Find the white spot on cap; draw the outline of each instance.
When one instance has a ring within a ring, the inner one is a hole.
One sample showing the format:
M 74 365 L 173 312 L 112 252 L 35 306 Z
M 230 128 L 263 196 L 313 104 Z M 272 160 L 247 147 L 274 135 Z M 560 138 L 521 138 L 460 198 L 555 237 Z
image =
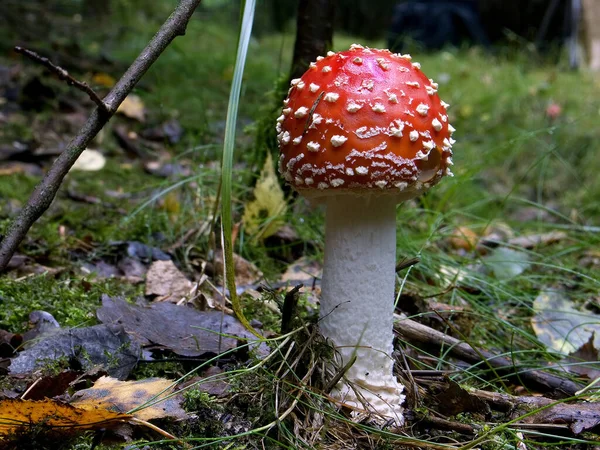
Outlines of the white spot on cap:
M 298 90 L 302 90 L 305 86 L 305 85 L 304 81 L 300 81 L 296 86 L 296 87 Z
M 286 131 L 281 135 L 279 142 L 283 145 L 285 145 L 289 144 L 291 138 L 289 133 L 290 132 Z
M 357 65 L 361 65 L 363 61 L 362 58 L 358 57 L 355 57 L 352 62 Z
M 441 101 L 441 105 L 446 109 L 447 109 L 451 106 L 449 104 L 443 101 Z
M 331 51 L 328 51 L 327 54 L 327 56 L 331 56 L 335 55 L 335 52 Z
M 340 135 L 335 135 L 331 137 L 331 144 L 335 147 L 339 147 L 344 144 L 347 140 L 348 138 L 344 136 Z
M 311 62 L 309 65 L 310 70 L 311 69 L 313 69 L 317 68 L 317 66 L 315 62 Z
M 374 112 L 381 113 L 385 113 L 386 111 L 385 106 L 381 103 L 378 102 L 373 105 L 372 104 L 372 109 Z
M 346 175 L 351 176 L 355 175 L 354 174 L 354 170 L 351 168 L 346 168 L 345 171 Z
M 402 130 L 403 132 L 404 126 L 404 122 L 398 119 L 390 123 L 389 128 L 389 132 L 391 136 L 398 137 L 402 137 L 403 135 Z
M 291 108 L 286 108 L 282 110 L 282 114 L 286 116 L 290 114 L 292 110 Z
M 436 131 L 440 131 L 442 128 L 442 123 L 436 118 L 435 117 L 432 121 L 432 125 L 433 127 Z
M 409 134 L 409 138 L 411 142 L 414 142 L 418 140 L 419 136 L 419 135 L 418 131 L 414 130 L 412 130 Z
M 421 103 L 415 108 L 417 112 L 417 113 L 421 115 L 422 116 L 426 116 L 430 107 L 427 105 L 423 103 Z
M 388 101 L 391 103 L 396 104 L 398 103 L 398 99 L 396 93 L 386 92 L 388 96 Z
M 284 121 L 285 117 L 283 114 L 281 115 L 277 118 L 277 123 L 282 123 Z
M 305 182 L 304 181 L 301 177 L 296 176 L 294 179 L 295 184 L 297 185 L 301 185 Z
M 307 143 L 307 149 L 312 152 L 318 152 L 320 148 L 320 144 L 316 142 L 312 141 L 311 141 Z
M 374 81 L 372 80 L 363 80 L 361 84 L 361 87 L 366 89 L 370 91 L 372 91 L 374 87 Z
M 276 125 L 276 131 L 278 134 L 282 132 L 282 127 L 281 123 L 278 122 Z
M 309 186 L 313 184 L 314 184 L 314 179 L 310 177 L 308 177 L 304 179 L 304 183 Z
M 385 188 L 387 186 L 388 182 L 385 180 L 379 180 L 374 183 L 374 184 L 381 189 Z
M 438 89 L 439 87 L 438 83 L 434 82 L 433 79 L 430 78 L 429 80 L 431 84 L 431 85 L 434 89 Z
M 449 167 L 450 166 L 454 165 L 452 158 L 453 157 L 448 156 L 446 159 L 446 163 Z
M 426 86 L 425 87 L 426 91 L 428 95 L 432 96 L 433 95 L 438 91 L 431 86 L 429 85 Z
M 441 115 L 442 122 L 447 122 L 447 116 L 445 115 Z
M 316 59 L 316 61 L 320 61 L 324 59 L 324 57 L 322 56 L 318 56 Z
M 292 143 L 294 144 L 292 145 L 299 145 L 301 143 L 302 139 L 302 135 L 299 136 L 293 139 Z
M 334 187 L 338 187 L 344 184 L 345 181 L 344 180 L 340 178 L 336 178 L 336 179 L 331 180 L 331 185 Z
M 339 94 L 337 93 L 329 92 L 325 94 L 324 99 L 326 101 L 333 103 L 337 101 L 339 97 Z
M 310 126 L 308 127 L 311 129 L 315 129 L 316 127 L 316 125 L 318 125 L 323 122 L 323 117 L 319 114 L 318 113 L 314 113 L 312 117 L 312 122 Z
M 454 175 L 450 168 L 451 167 L 447 167 L 445 170 L 445 175 L 450 176 L 448 177 L 453 177 Z
M 412 67 L 417 69 L 421 69 L 421 64 L 418 62 L 413 62 L 412 65 Z
M 405 72 L 404 73 L 411 71 L 408 68 L 401 66 L 397 69 L 401 72 Z
M 332 68 L 329 66 L 325 66 L 322 68 L 322 72 L 325 73 L 327 73 L 332 71 Z
M 364 47 L 363 46 L 359 44 L 354 43 L 350 46 L 350 50 L 355 50 L 364 49 Z
M 448 126 L 448 130 L 451 136 L 455 131 L 456 131 L 454 127 L 453 126 L 449 124 Z
M 403 181 L 399 181 L 394 184 L 394 186 L 400 190 L 404 190 L 408 187 L 408 183 Z
M 424 147 L 427 151 L 428 154 L 432 149 L 434 149 L 436 146 L 435 142 L 431 140 L 432 141 L 424 141 L 423 144 Z
M 329 188 L 329 184 L 324 182 L 319 182 L 317 186 L 317 188 L 321 190 L 325 190 L 325 189 Z
M 420 86 L 419 82 L 413 81 L 406 81 L 405 84 L 412 87 L 417 88 L 421 87 Z
M 355 170 L 356 173 L 360 175 L 364 175 L 368 174 L 368 168 L 363 166 L 358 166 Z
M 353 113 L 354 113 L 360 110 L 363 106 L 362 104 L 359 104 L 355 102 L 351 101 L 352 102 L 349 102 L 346 108 L 348 112 Z
M 301 80 L 300 78 L 296 78 L 291 80 L 291 86 L 296 86 Z
M 399 57 L 406 60 L 410 61 L 412 60 L 412 56 L 409 54 L 400 54 Z
M 379 57 L 381 58 L 377 58 L 376 60 L 379 66 L 384 70 L 389 70 L 389 64 L 390 63 L 386 62 L 385 58 Z
M 314 83 L 311 83 L 309 87 L 309 90 L 313 93 L 315 93 L 320 87 L 320 86 Z
M 300 107 L 295 111 L 294 116 L 297 118 L 302 118 L 306 116 L 308 114 L 309 110 L 307 107 L 301 106 L 303 107 Z
M 423 160 L 427 160 L 428 158 L 429 152 L 424 152 L 423 150 L 419 150 L 416 154 L 415 157 L 416 159 Z

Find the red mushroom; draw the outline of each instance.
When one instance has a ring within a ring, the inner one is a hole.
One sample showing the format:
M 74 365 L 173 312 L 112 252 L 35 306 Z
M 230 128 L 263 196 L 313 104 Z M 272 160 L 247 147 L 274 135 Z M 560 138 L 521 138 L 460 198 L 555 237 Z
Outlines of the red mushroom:
M 452 175 L 450 170 L 454 130 L 448 122 L 447 106 L 437 95 L 437 84 L 427 78 L 410 56 L 354 45 L 348 50 L 318 58 L 299 79 L 294 79 L 277 124 L 278 139 L 281 152 L 279 162 L 281 174 L 293 188 L 306 197 L 326 203 L 325 257 L 319 327 L 322 333 L 335 344 L 343 365 L 356 355 L 357 359 L 336 389 L 335 396 L 345 404 L 402 424 L 402 387 L 393 375 L 393 321 L 396 249 L 396 204 L 422 193 L 446 175 Z

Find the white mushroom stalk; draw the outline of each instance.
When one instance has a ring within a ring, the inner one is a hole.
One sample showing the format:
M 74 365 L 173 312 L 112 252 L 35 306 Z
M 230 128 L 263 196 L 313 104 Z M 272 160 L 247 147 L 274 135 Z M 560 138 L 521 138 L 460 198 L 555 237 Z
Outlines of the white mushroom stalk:
M 319 327 L 323 335 L 335 343 L 336 350 L 341 358 L 338 362 L 340 367 L 356 356 L 356 361 L 345 374 L 345 380 L 336 387 L 334 394 L 342 403 L 352 407 L 355 411 L 376 412 L 384 421 L 391 420 L 398 425 L 403 424 L 402 404 L 404 397 L 401 393 L 403 388 L 397 381 L 393 373 L 393 324 L 396 246 L 396 199 L 389 196 L 332 196 L 327 197 L 324 273 L 323 277 Z

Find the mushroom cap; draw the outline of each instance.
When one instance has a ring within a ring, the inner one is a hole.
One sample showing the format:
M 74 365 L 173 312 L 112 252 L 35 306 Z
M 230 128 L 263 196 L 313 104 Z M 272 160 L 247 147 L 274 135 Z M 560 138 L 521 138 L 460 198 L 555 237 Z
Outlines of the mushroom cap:
M 279 170 L 291 187 L 308 197 L 318 197 L 340 193 L 396 195 L 400 201 L 415 196 L 437 182 L 445 175 L 452 175 L 450 170 L 454 128 L 448 123 L 447 106 L 437 95 L 437 84 L 425 76 L 418 63 L 412 63 L 410 55 L 393 54 L 389 50 L 371 49 L 354 44 L 350 50 L 319 57 L 300 78 L 293 80 L 280 117 L 277 121 L 278 140 L 280 149 Z

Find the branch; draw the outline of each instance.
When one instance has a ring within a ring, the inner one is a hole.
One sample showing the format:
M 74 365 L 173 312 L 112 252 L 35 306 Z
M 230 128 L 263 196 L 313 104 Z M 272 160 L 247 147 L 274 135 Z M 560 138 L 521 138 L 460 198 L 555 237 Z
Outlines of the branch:
M 102 110 L 108 113 L 108 108 L 97 94 L 87 83 L 79 81 L 74 78 L 63 68 L 54 64 L 47 58 L 41 56 L 35 52 L 18 46 L 13 49 L 16 52 L 24 55 L 35 61 L 40 63 L 57 75 L 59 79 L 65 81 L 70 85 L 86 93 L 93 102 Z
M 498 370 L 514 376 L 527 386 L 544 389 L 562 397 L 575 395 L 583 386 L 568 379 L 540 370 L 533 369 L 527 370 L 520 370 L 513 360 L 495 355 L 489 351 L 474 349 L 468 344 L 403 316 L 394 314 L 394 328 L 401 338 L 407 341 L 444 347 L 452 355 L 462 360 L 473 363 L 484 362 L 488 365 Z
M 178 5 L 156 34 L 105 98 L 103 102 L 105 109 L 96 108 L 92 113 L 83 127 L 58 157 L 41 182 L 36 186 L 27 203 L 9 226 L 5 236 L 0 242 L 0 273 L 4 271 L 13 255 L 31 227 L 49 207 L 54 199 L 65 176 L 87 146 L 114 114 L 118 107 L 150 67 L 173 40 L 177 35 L 184 35 L 188 22 L 201 0 L 181 0 Z

